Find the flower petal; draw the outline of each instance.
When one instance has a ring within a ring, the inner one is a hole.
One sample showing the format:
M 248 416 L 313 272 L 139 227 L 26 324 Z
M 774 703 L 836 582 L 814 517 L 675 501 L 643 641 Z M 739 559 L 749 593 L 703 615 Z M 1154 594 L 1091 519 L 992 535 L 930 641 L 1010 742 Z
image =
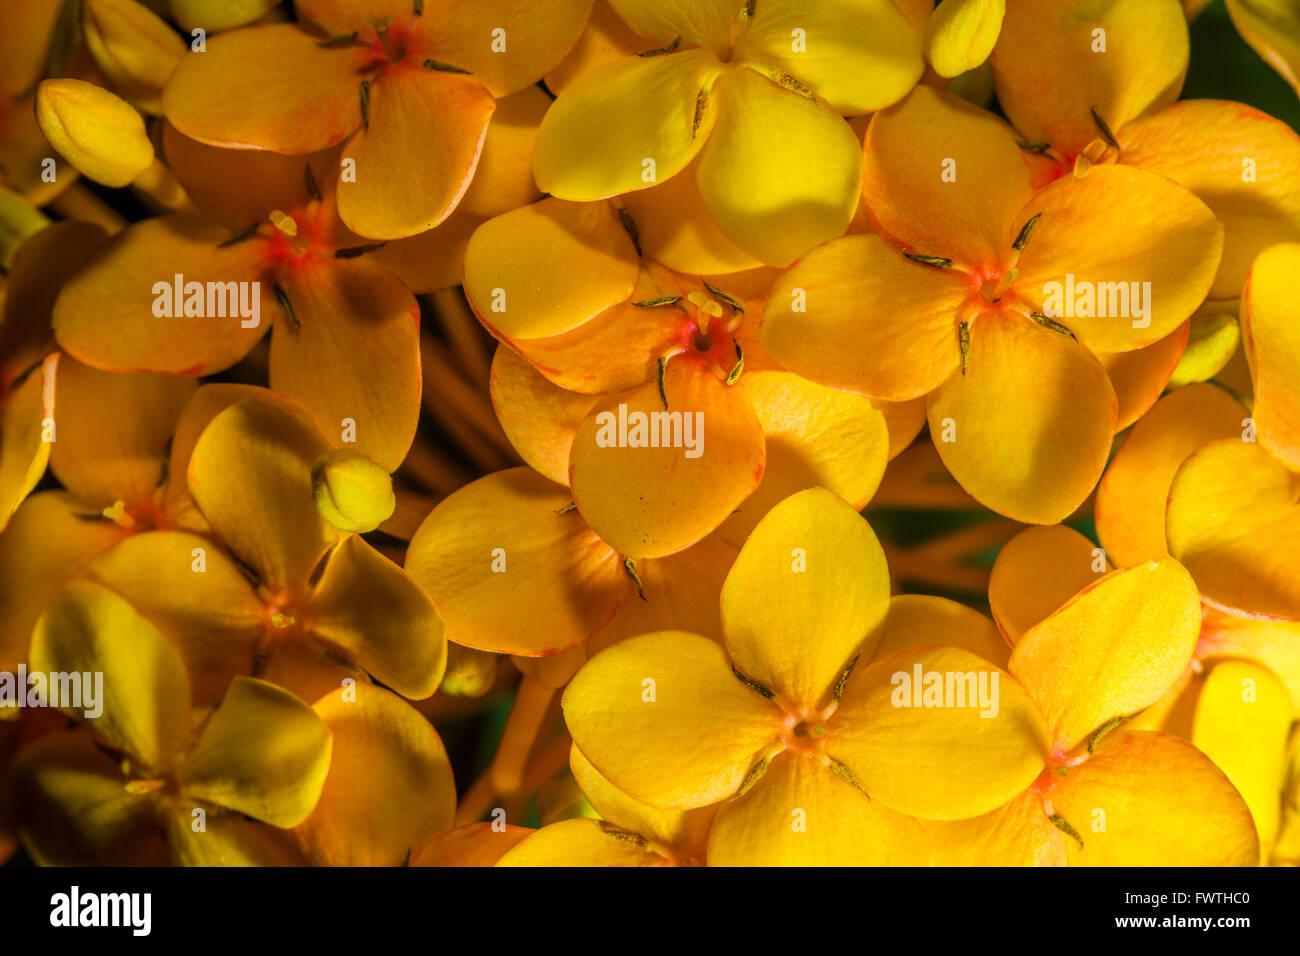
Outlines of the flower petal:
M 525 462 L 545 477 L 558 484 L 567 485 L 570 455 L 574 434 L 599 398 L 569 391 L 553 384 L 509 347 L 500 346 L 496 349 L 491 370 L 490 389 L 494 409 L 508 439 Z
M 60 358 L 56 355 L 47 358 L 29 372 L 25 379 L 12 389 L 0 413 L 0 530 L 4 529 L 11 517 L 43 477 L 51 452 L 51 442 L 47 440 L 47 422 L 53 421 L 56 374 Z
M 1300 138 L 1290 127 L 1260 111 L 1240 103 L 1205 100 L 1181 101 L 1126 126 L 1118 135 L 1123 163 L 1161 173 L 1191 190 L 1207 204 L 1225 227 L 1224 256 L 1209 296 L 1215 299 L 1237 298 L 1255 255 L 1276 242 L 1300 240 L 1300 193 L 1294 185 L 1300 174 Z M 1205 130 L 1213 130 L 1212 137 L 1205 137 Z
M 483 650 L 532 656 L 560 652 L 579 644 L 611 619 L 628 593 L 630 582 L 617 554 L 594 533 L 576 512 L 561 513 L 573 502 L 568 491 L 523 467 L 495 473 L 470 484 L 444 499 L 424 521 L 412 539 L 406 558 L 406 573 L 432 598 L 444 623 L 446 639 Z
M 1113 352 L 1126 351 L 1154 343 L 1188 320 L 1209 293 L 1221 257 L 1223 228 L 1210 209 L 1191 192 L 1159 175 L 1121 165 L 1095 166 L 1084 178 L 1064 177 L 1036 194 L 1023 210 L 1015 229 L 1039 215 L 1019 260 L 1020 276 L 1014 287 L 1026 310 L 1047 314 L 1074 332 L 1091 350 Z M 1109 211 L 1119 208 L 1126 210 L 1122 225 Z M 1005 241 L 1009 246 L 1016 237 L 1010 232 Z
M 1243 658 L 1259 663 L 1283 680 L 1295 705 L 1295 712 L 1300 716 L 1300 622 L 1265 620 L 1224 613 L 1206 605 L 1196 657 L 1203 661 Z
M 1098 537 L 1113 564 L 1122 567 L 1157 559 L 1166 553 L 1164 512 L 1171 482 L 1181 463 L 1201 446 L 1216 439 L 1239 435 L 1248 411 L 1225 390 L 1205 382 L 1175 390 L 1166 395 L 1133 427 L 1112 459 L 1096 493 L 1095 514 Z
M 1290 620 L 1300 619 L 1300 581 L 1293 572 L 1300 558 L 1300 507 L 1296 507 L 1300 479 L 1257 444 L 1228 437 L 1203 446 L 1181 465 L 1170 488 L 1165 522 L 1169 551 L 1191 571 L 1205 601 L 1221 609 Z
M 343 650 L 345 656 L 374 676 L 378 681 L 406 697 L 419 700 L 431 696 L 441 682 L 446 664 L 446 646 L 441 622 L 432 602 L 404 572 L 360 537 L 351 535 L 331 553 L 326 568 L 309 601 L 308 625 L 313 634 Z
M 968 606 L 943 597 L 919 595 L 894 595 L 891 599 L 885 625 L 870 661 L 882 660 L 901 651 L 932 645 L 954 646 L 968 651 L 1005 670 L 1010 651 L 1006 641 L 989 618 Z
M 761 482 L 765 458 L 761 427 L 752 406 L 741 393 L 723 383 L 709 366 L 687 355 L 668 362 L 662 386 L 653 381 L 631 391 L 608 397 L 594 408 L 575 435 L 570 465 L 571 486 L 577 506 L 586 520 L 618 553 L 635 558 L 664 556 L 691 545 L 715 529 Z
M 1130 426 L 1144 415 L 1154 404 L 1168 385 L 1185 352 L 1191 326 L 1190 322 L 1180 326 L 1173 332 L 1153 344 L 1132 351 L 1113 353 L 1097 353 L 1098 359 L 1106 370 L 1117 396 L 1118 406 L 1116 428 L 1117 433 Z
M 765 307 L 761 342 L 782 365 L 816 382 L 892 401 L 912 399 L 934 390 L 957 369 L 960 359 L 956 330 L 958 309 L 969 293 L 964 276 L 909 261 L 877 235 L 849 236 L 813 249 L 776 279 Z M 874 316 L 871 322 L 863 322 L 863 312 Z
M 484 822 L 457 827 L 428 841 L 413 854 L 409 865 L 415 867 L 462 867 L 495 865 L 502 856 L 534 831 L 523 827 L 507 824 L 504 829 L 498 829 L 494 822 Z
M 1286 748 L 1294 707 L 1286 687 L 1279 678 L 1266 668 L 1249 661 L 1226 660 L 1217 664 L 1211 669 L 1198 700 L 1192 740 L 1196 747 L 1222 769 L 1250 808 L 1262 846 L 1268 847 L 1277 834 L 1280 820 L 1279 796 L 1286 782 Z
M 572 84 L 548 111 L 538 132 L 534 155 L 534 171 L 538 188 L 560 198 L 583 201 L 601 199 L 652 186 L 680 173 L 691 162 L 712 130 L 718 113 L 717 96 L 705 92 L 713 70 L 701 52 L 692 50 L 649 57 L 622 58 L 595 68 Z
M 1028 141 L 1045 141 L 1070 160 L 1102 135 L 1091 111 L 1099 115 L 1111 130 L 1118 130 L 1142 115 L 1176 100 L 1188 66 L 1189 46 L 1186 16 L 1178 4 L 1155 0 L 1100 4 L 1085 0 L 1030 0 L 1009 4 L 992 61 L 999 101 L 1014 126 Z
M 333 146 L 361 126 L 360 70 L 371 53 L 360 45 L 329 49 L 319 45 L 318 38 L 293 24 L 270 24 L 243 29 L 208 38 L 206 53 L 190 53 L 181 59 L 162 94 L 165 117 L 184 135 L 217 146 L 270 149 L 288 154 L 305 154 Z
M 529 834 L 500 858 L 496 865 L 506 867 L 658 867 L 672 865 L 668 859 L 652 850 L 642 837 L 599 820 L 587 819 L 567 819 L 545 826 Z
M 249 399 L 234 404 L 214 417 L 195 445 L 188 470 L 188 482 L 195 499 L 215 531 L 236 556 L 254 570 L 272 593 L 300 591 L 338 534 L 317 515 L 311 492 L 311 466 L 330 446 L 309 424 L 285 409 L 258 399 Z
M 611 203 L 577 204 L 549 198 L 491 219 L 475 232 L 466 251 L 465 290 L 470 304 L 489 330 L 509 340 L 545 338 L 573 330 L 632 295 L 639 273 L 638 253 Z
M 944 0 L 935 11 L 929 22 L 926 33 L 926 57 L 940 76 L 947 78 L 955 77 L 979 66 L 987 59 L 997 41 L 1006 9 L 1005 0 Z
M 1300 32 L 1300 16 L 1294 7 L 1283 0 L 1228 0 L 1227 9 L 1234 26 L 1251 47 L 1300 94 L 1300 42 L 1296 39 Z
M 631 797 L 661 809 L 692 809 L 714 803 L 735 793 L 767 747 L 777 739 L 781 712 L 736 678 L 721 646 L 705 638 L 682 632 L 661 632 L 625 640 L 604 650 L 587 662 L 569 684 L 563 696 L 564 716 L 576 746 L 604 778 Z
M 283 286 L 298 318 L 298 323 L 280 321 L 271 342 L 270 378 L 273 388 L 301 401 L 326 429 L 339 429 L 340 440 L 350 432 L 355 440 L 355 449 L 391 472 L 403 461 L 415 435 L 420 406 L 419 307 L 415 299 L 397 276 L 364 260 L 336 259 L 309 269 L 297 270 L 285 277 Z
M 332 736 L 330 729 L 310 707 L 285 690 L 267 682 L 237 676 L 219 707 L 212 713 L 179 776 L 183 792 L 282 828 L 294 827 L 308 817 L 320 796 L 330 763 Z
M 870 653 L 888 610 L 889 577 L 883 550 L 869 525 L 842 499 L 823 488 L 812 488 L 785 499 L 758 522 L 727 576 L 721 595 L 722 629 L 735 664 L 747 677 L 776 692 L 785 704 L 810 710 L 825 705 L 828 694 L 858 654 Z
M 710 835 L 708 859 L 711 866 L 829 866 L 918 865 L 926 864 L 924 832 L 916 821 L 867 798 L 854 785 L 810 757 L 787 752 L 777 756 L 748 791 L 721 806 Z
M 1276 245 L 1261 253 L 1252 266 L 1242 299 L 1242 331 L 1250 364 L 1254 398 L 1253 412 L 1259 444 L 1294 470 L 1300 470 L 1300 388 L 1295 375 L 1296 362 L 1300 360 L 1300 334 L 1295 327 L 1298 305 L 1293 281 L 1300 266 L 1300 242 Z
M 1031 694 L 1053 730 L 1055 747 L 1066 753 L 1114 719 L 1132 715 L 1160 699 L 1183 673 L 1192 658 L 1200 626 L 1200 604 L 1194 580 L 1179 563 L 1167 557 L 1108 574 L 1075 595 L 1057 611 L 1023 634 L 1012 653 L 1009 669 Z
M 686 40 L 704 46 L 727 43 L 733 22 L 740 9 L 728 0 L 609 0 L 610 6 L 638 34 L 650 40 L 670 41 L 679 36 Z
M 195 380 L 158 375 L 128 375 L 99 371 L 65 357 L 60 363 L 58 382 L 58 439 L 51 451 L 51 468 L 66 488 L 94 509 L 108 508 L 120 499 L 129 509 L 150 507 L 162 472 L 162 463 L 180 411 L 197 388 Z
M 955 647 L 928 647 L 906 651 L 853 672 L 844 688 L 840 705 L 830 720 L 825 746 L 828 754 L 848 767 L 874 802 L 926 819 L 963 819 L 992 811 L 1025 789 L 1041 771 L 1048 752 L 1049 732 L 1032 699 L 1012 676 L 972 653 Z M 940 706 L 916 706 L 932 689 L 930 675 L 940 677 L 939 689 L 953 696 L 939 698 Z
M 526 205 L 542 198 L 532 174 L 532 156 L 536 137 L 540 124 L 552 101 L 542 89 L 530 86 L 497 102 L 490 121 L 473 180 L 456 208 L 482 218 L 488 218 Z
M 844 234 L 858 207 L 861 177 L 861 148 L 851 128 L 829 106 L 804 93 L 784 88 L 753 70 L 740 67 L 720 77 L 710 94 L 710 103 L 717 101 L 718 121 L 701 152 L 696 172 L 702 201 L 724 234 L 746 253 L 770 265 L 785 266 L 814 245 Z
M 761 518 L 785 498 L 811 487 L 827 488 L 859 510 L 873 497 L 885 470 L 890 438 L 884 415 L 870 399 L 810 382 L 788 371 L 746 371 L 734 385 L 753 406 L 762 427 L 768 463 L 761 484 L 721 526 L 721 534 L 740 547 Z
M 166 771 L 189 731 L 190 684 L 181 658 L 155 627 L 118 595 L 90 582 L 75 582 L 67 586 L 44 612 L 32 636 L 31 669 L 47 674 L 64 673 L 99 674 L 92 702 L 83 686 L 81 707 L 59 707 L 68 716 L 85 720 L 97 737 L 151 770 Z
M 1029 165 L 1006 122 L 958 97 L 922 84 L 900 103 L 872 117 L 865 145 L 863 173 L 863 200 L 879 228 L 913 253 L 948 258 L 972 270 L 995 263 L 1004 248 L 1006 233 L 1024 225 L 1018 214 L 1032 195 Z M 951 168 L 955 181 L 943 175 Z
M 1014 646 L 1025 632 L 1047 618 L 1078 592 L 1098 580 L 1098 576 L 1109 570 L 1103 554 L 1098 554 L 1091 541 L 1067 525 L 1027 528 L 1008 541 L 999 552 L 993 566 L 989 587 L 989 601 L 994 619 L 1008 643 Z M 1096 568 L 1100 557 L 1102 569 Z
M 1117 405 L 1110 382 L 1102 366 L 1084 345 L 1054 331 L 1037 326 L 1022 317 L 1009 315 L 975 322 L 970 333 L 968 370 L 954 375 L 929 398 L 927 413 L 932 433 L 955 439 L 935 443 L 943 462 L 964 489 L 988 507 L 1020 522 L 1055 524 L 1076 509 L 1094 488 L 1110 450 Z
M 141 221 L 117 234 L 98 257 L 62 289 L 53 312 L 54 328 L 61 347 L 84 364 L 116 371 L 142 371 L 194 376 L 226 369 L 248 353 L 269 327 L 274 298 L 265 282 L 255 289 L 257 325 L 248 328 L 238 313 L 228 316 L 159 315 L 154 309 L 180 312 L 189 285 L 261 280 L 264 251 L 262 242 L 253 240 L 220 247 L 230 236 L 226 230 L 189 215 L 169 215 Z M 175 283 L 182 282 L 182 295 L 175 295 Z
M 232 813 L 224 813 L 214 808 L 205 817 L 203 830 L 194 832 L 192 810 L 172 809 L 166 816 L 166 830 L 173 865 L 193 867 L 299 866 L 303 862 L 283 832 Z
M 344 152 L 356 162 L 355 180 L 341 180 L 338 195 L 340 217 L 356 234 L 385 241 L 414 235 L 442 223 L 461 200 L 473 176 L 496 102 L 479 84 L 456 74 L 414 67 L 391 67 L 370 84 L 367 126 L 349 141 Z
M 423 841 L 452 827 L 454 820 L 456 794 L 448 755 L 435 729 L 419 712 L 383 688 L 358 684 L 352 688 L 337 690 L 315 703 L 314 708 L 333 736 L 330 766 L 320 798 L 310 816 L 295 829 L 308 860 L 320 866 L 400 866 Z
M 1050 820 L 1044 810 L 1041 796 L 1030 789 L 998 808 L 981 816 L 962 821 L 926 822 L 927 837 L 934 846 L 935 864 L 942 866 L 1063 866 L 1067 864 L 1066 837 Z
M 1066 844 L 1071 866 L 1253 866 L 1259 862 L 1259 846 L 1249 809 L 1222 771 L 1190 744 L 1176 737 L 1149 731 L 1108 735 L 1089 759 L 1076 768 L 1050 793 L 1054 810 L 1082 837 L 1082 847 L 1072 838 Z

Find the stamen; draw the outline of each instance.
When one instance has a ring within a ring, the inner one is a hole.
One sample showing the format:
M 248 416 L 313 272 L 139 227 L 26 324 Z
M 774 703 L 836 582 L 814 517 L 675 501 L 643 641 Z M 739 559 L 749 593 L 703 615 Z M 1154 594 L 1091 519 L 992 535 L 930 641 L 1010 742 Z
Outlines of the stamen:
M 281 210 L 275 209 L 270 212 L 269 217 L 273 225 L 281 232 L 290 237 L 296 237 L 298 234 L 298 229 L 296 221 Z

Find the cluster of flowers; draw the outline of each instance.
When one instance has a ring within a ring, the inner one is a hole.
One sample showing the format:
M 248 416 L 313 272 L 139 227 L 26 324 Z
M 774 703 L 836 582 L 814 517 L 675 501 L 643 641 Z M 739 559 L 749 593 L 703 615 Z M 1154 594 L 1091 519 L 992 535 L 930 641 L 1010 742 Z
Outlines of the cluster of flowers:
M 42 864 L 783 865 L 1300 864 L 1300 137 L 1284 123 L 1239 102 L 1179 99 L 1189 60 L 1188 17 L 1205 4 L 1155 0 L 386 0 L 9 0 L 0 12 L 0 263 L 0 672 L 103 676 L 95 709 L 0 694 L 0 859 L 19 847 Z M 1294 4 L 1228 1 L 1239 32 L 1294 87 L 1300 64 L 1300 13 Z M 503 697 L 511 706 L 494 757 L 459 799 L 441 729 Z M 871 523 L 948 508 L 974 518 L 912 548 L 878 539 Z M 905 579 L 945 593 L 983 591 L 973 602 L 899 591 Z

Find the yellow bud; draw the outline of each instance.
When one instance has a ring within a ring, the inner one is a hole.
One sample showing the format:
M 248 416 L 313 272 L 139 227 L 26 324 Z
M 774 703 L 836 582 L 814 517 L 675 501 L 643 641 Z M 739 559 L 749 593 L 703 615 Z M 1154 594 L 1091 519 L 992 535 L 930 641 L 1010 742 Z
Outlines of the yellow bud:
M 997 41 L 1005 13 L 1005 0 L 943 0 L 932 14 L 927 25 L 925 40 L 926 56 L 937 73 L 944 78 L 952 78 L 977 67 L 987 59 Z
M 350 533 L 361 533 L 374 530 L 394 512 L 396 503 L 390 475 L 375 462 L 355 451 L 340 449 L 321 456 L 312 467 L 313 496 L 318 514 L 327 522 L 339 530 Z
M 161 115 L 161 90 L 187 48 L 185 43 L 168 24 L 136 0 L 85 0 L 83 23 L 86 45 L 94 61 L 117 92 L 142 110 L 155 115 Z
M 126 186 L 154 162 L 154 151 L 139 113 L 119 97 L 93 84 L 74 79 L 48 79 L 38 85 L 35 102 L 36 116 L 42 132 L 51 145 L 74 167 L 89 178 L 111 187 Z
M 170 8 L 175 19 L 187 32 L 199 26 L 211 34 L 246 25 L 262 17 L 275 8 L 280 0 L 170 0 Z

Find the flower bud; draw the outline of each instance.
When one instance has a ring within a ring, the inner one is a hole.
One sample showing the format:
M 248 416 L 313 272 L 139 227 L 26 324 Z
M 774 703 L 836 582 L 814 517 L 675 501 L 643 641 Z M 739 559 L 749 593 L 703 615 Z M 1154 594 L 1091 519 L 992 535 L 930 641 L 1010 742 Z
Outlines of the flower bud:
M 318 514 L 333 527 L 348 533 L 361 533 L 374 530 L 393 513 L 397 504 L 389 473 L 364 455 L 348 449 L 340 449 L 321 456 L 312 467 L 313 497 Z
M 38 124 L 46 139 L 70 164 L 87 177 L 110 187 L 125 187 L 154 162 L 154 151 L 140 114 L 122 99 L 96 85 L 75 79 L 49 79 L 38 84 L 35 107 Z
M 172 71 L 186 51 L 186 44 L 166 22 L 136 0 L 84 0 L 83 21 L 86 45 L 96 64 L 119 94 L 146 112 L 161 116 L 161 91 Z

